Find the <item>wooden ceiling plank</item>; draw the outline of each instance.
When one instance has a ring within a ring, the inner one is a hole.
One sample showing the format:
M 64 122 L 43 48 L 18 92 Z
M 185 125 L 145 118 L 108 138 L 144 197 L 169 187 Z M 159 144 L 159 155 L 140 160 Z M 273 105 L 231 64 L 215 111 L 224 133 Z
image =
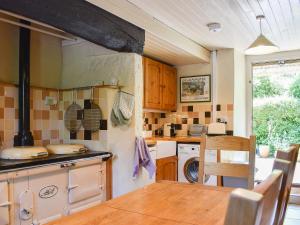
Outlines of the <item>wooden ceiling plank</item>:
M 247 0 L 248 3 L 250 7 L 254 13 L 254 19 L 256 19 L 256 16 L 259 15 L 265 15 L 261 7 L 257 1 L 258 0 Z M 263 33 L 266 34 L 270 35 L 274 35 L 274 34 L 271 27 L 267 20 L 263 21 L 262 20 L 262 25 Z M 259 22 L 257 19 L 256 22 L 258 25 L 259 28 Z
M 245 37 L 252 40 L 257 34 L 255 29 L 253 25 L 249 20 L 246 12 L 240 6 L 238 2 L 230 0 L 223 0 L 223 4 L 221 1 L 219 7 L 220 8 L 220 12 L 226 12 L 227 18 L 228 23 L 231 23 L 231 27 L 233 28 L 232 32 L 230 32 L 231 35 L 237 30 L 246 34 Z M 230 37 L 230 40 L 232 40 L 232 37 Z M 239 22 L 237 24 L 236 20 L 237 21 Z
M 279 25 L 279 24 L 273 11 L 270 4 L 269 5 L 269 1 L 257 1 L 263 11 L 266 18 L 265 19 L 269 24 L 272 29 L 273 35 L 273 40 L 278 42 L 279 41 L 277 37 L 280 37 L 282 40 L 283 38 Z
M 287 18 L 285 14 L 285 12 L 284 14 L 281 8 L 280 1 L 281 0 L 268 0 L 268 2 L 272 11 L 273 11 L 274 16 L 278 19 L 279 28 L 282 33 L 286 34 L 284 41 L 287 41 L 291 39 L 291 34 L 288 25 Z
M 234 8 L 234 10 L 238 13 L 240 17 L 243 17 L 245 21 L 248 21 L 245 23 L 245 27 L 248 28 L 250 27 L 252 34 L 253 37 L 255 37 L 257 36 L 257 32 L 256 28 L 249 17 L 248 13 L 251 12 L 251 9 L 242 7 L 245 5 L 241 2 L 247 0 L 237 0 L 231 1 L 229 0 Z
M 199 62 L 206 62 L 206 63 L 210 61 L 210 51 L 191 40 L 157 20 L 156 20 L 150 15 L 142 11 L 137 7 L 131 3 L 125 0 L 116 0 L 112 1 L 106 0 L 88 0 L 89 2 L 98 6 L 138 26 L 144 29 L 148 32 L 158 36 L 161 39 L 172 44 L 180 49 L 184 50 L 195 57 L 199 58 Z M 126 14 L 126 10 L 131 11 L 131 14 L 127 13 Z
M 278 0 L 279 3 L 282 11 L 286 16 L 287 19 L 287 23 L 292 36 L 293 36 L 297 33 L 296 30 L 294 22 L 293 13 L 292 15 L 291 10 L 290 1 L 288 0 Z

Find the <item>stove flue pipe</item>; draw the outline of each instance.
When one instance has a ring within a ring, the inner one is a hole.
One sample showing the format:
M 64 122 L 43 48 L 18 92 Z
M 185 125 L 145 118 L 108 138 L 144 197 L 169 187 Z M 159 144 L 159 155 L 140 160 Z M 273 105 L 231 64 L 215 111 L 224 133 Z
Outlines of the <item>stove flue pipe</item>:
M 14 138 L 14 146 L 33 146 L 34 144 L 33 138 L 32 134 L 30 130 L 30 30 L 26 28 L 20 27 L 19 38 L 19 129 L 18 133 Z M 26 21 L 20 21 L 25 24 L 30 25 L 30 23 Z

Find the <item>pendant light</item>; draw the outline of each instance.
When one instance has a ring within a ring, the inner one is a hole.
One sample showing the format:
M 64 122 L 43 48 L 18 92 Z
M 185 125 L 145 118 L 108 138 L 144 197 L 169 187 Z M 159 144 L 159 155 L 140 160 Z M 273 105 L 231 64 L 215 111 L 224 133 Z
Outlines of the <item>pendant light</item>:
M 259 20 L 260 28 L 260 34 L 254 42 L 246 49 L 245 54 L 248 55 L 260 55 L 273 53 L 279 51 L 279 47 L 274 44 L 263 35 L 262 32 L 261 20 L 265 18 L 265 16 L 263 15 L 259 15 L 255 18 L 258 20 Z

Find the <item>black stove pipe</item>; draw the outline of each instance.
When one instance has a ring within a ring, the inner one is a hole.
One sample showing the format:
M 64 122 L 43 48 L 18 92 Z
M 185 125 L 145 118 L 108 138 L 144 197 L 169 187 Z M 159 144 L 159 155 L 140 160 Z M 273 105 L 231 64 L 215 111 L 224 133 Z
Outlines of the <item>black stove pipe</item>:
M 19 130 L 18 134 L 14 138 L 14 146 L 33 146 L 34 144 L 33 138 L 32 134 L 30 130 L 30 30 L 26 28 L 21 27 L 19 34 L 20 34 L 19 39 Z M 25 24 L 30 25 L 30 23 L 26 21 L 20 21 Z

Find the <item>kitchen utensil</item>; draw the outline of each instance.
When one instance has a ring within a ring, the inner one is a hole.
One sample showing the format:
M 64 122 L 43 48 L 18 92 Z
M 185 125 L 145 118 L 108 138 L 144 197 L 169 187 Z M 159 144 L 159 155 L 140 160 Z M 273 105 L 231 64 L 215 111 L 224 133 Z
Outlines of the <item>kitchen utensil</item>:
M 81 106 L 76 103 L 76 98 L 74 98 L 74 94 L 75 92 L 73 89 L 72 96 L 72 100 L 73 102 L 67 109 L 64 116 L 64 123 L 66 128 L 71 132 L 75 132 L 79 130 L 82 124 L 81 117 L 81 113 L 80 113 L 82 110 Z
M 48 152 L 46 148 L 42 147 L 34 146 L 23 146 L 19 147 L 16 147 L 4 149 L 5 150 L 0 151 L 0 158 L 5 159 L 12 159 L 17 160 L 30 159 L 46 157 L 48 156 Z
M 96 131 L 100 129 L 100 121 L 102 118 L 102 112 L 98 104 L 94 103 L 93 100 L 93 87 L 91 87 L 91 88 L 90 107 L 86 109 L 86 107 L 83 111 L 83 117 L 82 124 L 85 130 L 87 130 Z
M 175 124 L 171 123 L 165 123 L 164 126 L 164 136 L 173 137 L 177 136 L 176 135 L 176 131 Z
M 46 146 L 50 154 L 70 154 L 83 153 L 88 151 L 88 150 L 84 145 L 80 144 L 50 144 Z

